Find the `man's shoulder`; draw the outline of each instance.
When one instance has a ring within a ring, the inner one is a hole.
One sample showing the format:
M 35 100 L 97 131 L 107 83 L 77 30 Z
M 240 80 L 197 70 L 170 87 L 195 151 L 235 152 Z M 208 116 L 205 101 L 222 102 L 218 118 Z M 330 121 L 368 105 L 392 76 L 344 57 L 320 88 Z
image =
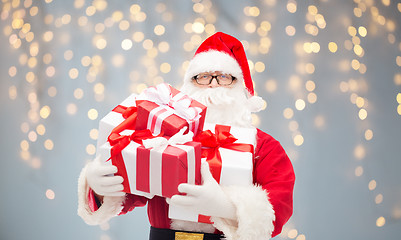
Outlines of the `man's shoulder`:
M 273 151 L 276 152 L 284 152 L 284 150 L 281 145 L 280 142 L 273 137 L 269 134 L 259 129 L 257 129 L 256 140 L 257 144 L 255 153 L 258 155 L 265 155 Z
M 258 143 L 263 142 L 278 143 L 278 141 L 273 137 L 269 134 L 263 131 L 258 128 L 257 129 L 256 138 Z

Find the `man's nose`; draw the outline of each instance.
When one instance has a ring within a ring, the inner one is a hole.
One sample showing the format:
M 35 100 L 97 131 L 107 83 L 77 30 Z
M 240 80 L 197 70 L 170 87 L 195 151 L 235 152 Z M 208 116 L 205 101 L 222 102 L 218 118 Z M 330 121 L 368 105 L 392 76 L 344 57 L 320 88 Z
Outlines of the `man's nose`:
M 212 78 L 212 80 L 210 84 L 209 85 L 210 89 L 211 88 L 219 87 L 220 86 L 217 81 L 217 78 Z

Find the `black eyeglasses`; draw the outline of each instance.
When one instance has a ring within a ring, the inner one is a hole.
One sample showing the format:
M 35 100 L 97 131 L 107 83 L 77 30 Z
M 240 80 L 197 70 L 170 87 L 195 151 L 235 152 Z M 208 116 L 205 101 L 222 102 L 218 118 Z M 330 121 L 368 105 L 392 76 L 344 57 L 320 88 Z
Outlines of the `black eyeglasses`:
M 215 78 L 218 84 L 223 86 L 227 85 L 231 85 L 232 83 L 236 78 L 231 75 L 227 74 L 211 75 L 213 74 L 199 74 L 193 77 L 193 79 L 200 85 L 209 85 Z

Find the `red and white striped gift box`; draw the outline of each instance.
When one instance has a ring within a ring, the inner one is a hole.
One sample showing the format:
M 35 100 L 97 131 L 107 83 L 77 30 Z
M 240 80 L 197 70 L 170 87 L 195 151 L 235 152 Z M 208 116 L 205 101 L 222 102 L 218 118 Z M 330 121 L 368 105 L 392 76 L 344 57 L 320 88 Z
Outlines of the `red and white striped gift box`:
M 158 134 L 161 132 L 167 136 L 172 136 L 184 127 L 188 127 L 188 131 L 192 131 L 196 135 L 202 130 L 206 113 L 206 106 L 200 103 L 167 84 L 164 83 L 144 90 L 137 98 L 138 116 L 135 129 L 137 130 L 150 129 L 154 134 Z
M 179 194 L 178 189 L 178 185 L 182 183 L 199 184 L 201 179 L 200 174 L 201 148 L 201 144 L 197 142 L 188 142 L 184 144 L 170 145 L 162 151 L 153 149 L 146 149 L 144 146 L 133 141 L 129 141 L 131 142 L 123 149 L 119 155 L 110 159 L 112 146 L 107 142 L 101 146 L 98 150 L 101 160 L 107 163 L 117 166 L 118 170 L 117 174 L 124 178 L 124 192 L 130 193 L 151 198 L 155 195 L 171 198 L 174 194 Z M 132 131 L 127 130 L 120 133 L 123 135 L 130 134 Z

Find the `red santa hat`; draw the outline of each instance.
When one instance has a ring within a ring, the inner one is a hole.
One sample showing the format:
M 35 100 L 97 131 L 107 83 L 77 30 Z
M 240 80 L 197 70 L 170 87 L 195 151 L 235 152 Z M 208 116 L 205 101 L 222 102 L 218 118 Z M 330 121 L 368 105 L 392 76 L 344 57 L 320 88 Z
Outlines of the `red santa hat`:
M 234 76 L 238 81 L 243 83 L 248 93 L 248 98 L 251 111 L 256 112 L 261 110 L 263 105 L 263 99 L 254 95 L 254 89 L 249 67 L 248 62 L 242 43 L 237 39 L 227 34 L 221 32 L 217 32 L 208 38 L 200 45 L 191 61 L 190 62 L 183 81 L 188 82 L 192 81 L 192 77 L 200 73 L 205 72 L 221 71 L 222 72 Z

